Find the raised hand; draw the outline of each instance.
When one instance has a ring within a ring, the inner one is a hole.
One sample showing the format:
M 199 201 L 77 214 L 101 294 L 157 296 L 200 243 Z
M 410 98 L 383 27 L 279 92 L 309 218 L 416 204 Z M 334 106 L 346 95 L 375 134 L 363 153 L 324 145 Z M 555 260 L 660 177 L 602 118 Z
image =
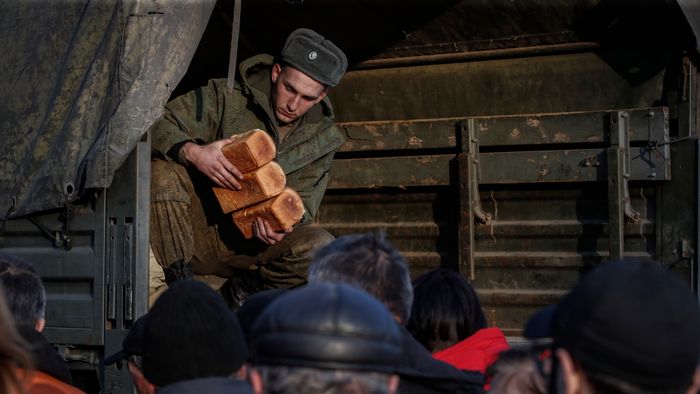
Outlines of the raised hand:
M 187 162 L 193 165 L 200 171 L 221 187 L 228 188 L 234 190 L 240 190 L 241 187 L 238 181 L 243 178 L 242 173 L 221 153 L 221 148 L 230 142 L 230 139 L 223 139 L 204 145 L 198 145 L 194 143 L 186 143 L 182 148 L 184 152 L 184 156 Z

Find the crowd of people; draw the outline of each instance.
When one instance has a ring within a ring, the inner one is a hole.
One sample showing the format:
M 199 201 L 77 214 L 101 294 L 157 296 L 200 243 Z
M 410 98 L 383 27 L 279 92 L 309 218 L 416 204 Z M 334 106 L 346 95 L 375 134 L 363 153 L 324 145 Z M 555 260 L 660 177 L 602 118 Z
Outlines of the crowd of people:
M 603 263 L 581 279 L 561 301 L 534 314 L 522 331 L 531 344 L 511 347 L 500 329 L 488 325 L 476 292 L 461 274 L 441 267 L 411 280 L 406 260 L 381 233 L 342 236 L 316 251 L 309 268 L 307 284 L 291 289 L 270 289 L 253 294 L 239 307 L 233 308 L 208 285 L 190 278 L 172 282 L 147 312 L 134 323 L 123 342 L 122 350 L 104 359 L 105 368 L 128 367 L 138 393 L 290 393 L 697 393 L 700 386 L 700 306 L 687 286 L 656 262 L 631 260 Z M 3 290 L 0 294 L 0 361 L 0 389 L 5 393 L 81 393 L 71 385 L 70 374 L 64 362 L 42 335 L 46 297 L 41 280 L 29 263 L 7 256 L 0 257 L 0 271 Z

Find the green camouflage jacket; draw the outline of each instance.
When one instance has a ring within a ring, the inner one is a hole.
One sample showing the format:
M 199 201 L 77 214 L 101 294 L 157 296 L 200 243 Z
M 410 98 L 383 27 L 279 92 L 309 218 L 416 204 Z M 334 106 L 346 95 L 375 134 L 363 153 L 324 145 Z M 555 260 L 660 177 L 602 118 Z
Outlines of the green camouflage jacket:
M 232 94 L 226 93 L 226 79 L 210 80 L 207 86 L 196 89 L 169 102 L 166 106 L 163 117 L 151 127 L 153 156 L 184 163 L 180 153 L 180 148 L 184 142 L 192 141 L 201 144 L 208 143 L 256 128 L 264 130 L 272 136 L 277 148 L 276 162 L 285 170 L 288 185 L 297 191 L 303 199 L 306 211 L 300 224 L 307 224 L 314 219 L 328 183 L 330 166 L 335 152 L 346 140 L 335 125 L 333 111 L 328 96 L 313 107 L 302 117 L 298 126 L 288 134 L 284 141 L 280 141 L 277 121 L 271 108 L 269 95 L 271 91 L 270 72 L 274 59 L 268 55 L 260 55 L 247 59 L 239 65 L 240 77 Z

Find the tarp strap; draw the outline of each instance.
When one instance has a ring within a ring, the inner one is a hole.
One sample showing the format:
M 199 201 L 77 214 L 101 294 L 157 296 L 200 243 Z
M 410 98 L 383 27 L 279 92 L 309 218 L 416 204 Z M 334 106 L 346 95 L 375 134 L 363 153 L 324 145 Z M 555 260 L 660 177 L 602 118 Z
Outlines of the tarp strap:
M 237 62 L 237 53 L 240 29 L 241 11 L 241 4 L 242 0 L 234 0 L 234 6 L 232 26 L 231 48 L 230 49 L 229 67 L 227 83 L 227 89 L 228 93 L 232 93 L 235 85 L 235 77 Z

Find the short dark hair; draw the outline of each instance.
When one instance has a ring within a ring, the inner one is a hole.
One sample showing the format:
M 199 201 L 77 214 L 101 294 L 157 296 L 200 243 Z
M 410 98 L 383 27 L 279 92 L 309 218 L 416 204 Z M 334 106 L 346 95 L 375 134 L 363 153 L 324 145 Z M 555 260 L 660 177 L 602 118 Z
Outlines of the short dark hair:
M 413 294 L 409 269 L 404 257 L 386 240 L 384 231 L 378 233 L 342 236 L 317 251 L 309 269 L 308 282 L 313 283 L 325 282 L 334 283 L 347 283 L 364 290 L 379 300 L 396 316 L 405 324 L 410 316 Z
M 514 389 L 521 393 L 536 394 L 546 394 L 550 367 L 550 359 L 544 355 L 550 352 L 548 346 L 531 345 L 533 346 L 518 348 L 510 348 L 499 353 L 498 359 L 488 367 L 486 373 L 487 377 L 487 381 L 490 381 L 491 389 L 495 392 L 508 392 Z
M 439 268 L 417 277 L 413 283 L 414 289 L 414 301 L 410 319 L 406 327 L 412 335 L 430 351 L 435 352 L 448 347 L 470 336 L 487 325 L 481 304 L 475 291 L 465 278 L 456 272 L 445 268 Z
M 34 267 L 30 263 L 15 256 L 9 255 L 0 255 L 0 276 L 8 304 L 17 324 L 30 326 L 34 327 L 37 321 L 44 318 L 46 302 L 46 294 L 42 281 Z

